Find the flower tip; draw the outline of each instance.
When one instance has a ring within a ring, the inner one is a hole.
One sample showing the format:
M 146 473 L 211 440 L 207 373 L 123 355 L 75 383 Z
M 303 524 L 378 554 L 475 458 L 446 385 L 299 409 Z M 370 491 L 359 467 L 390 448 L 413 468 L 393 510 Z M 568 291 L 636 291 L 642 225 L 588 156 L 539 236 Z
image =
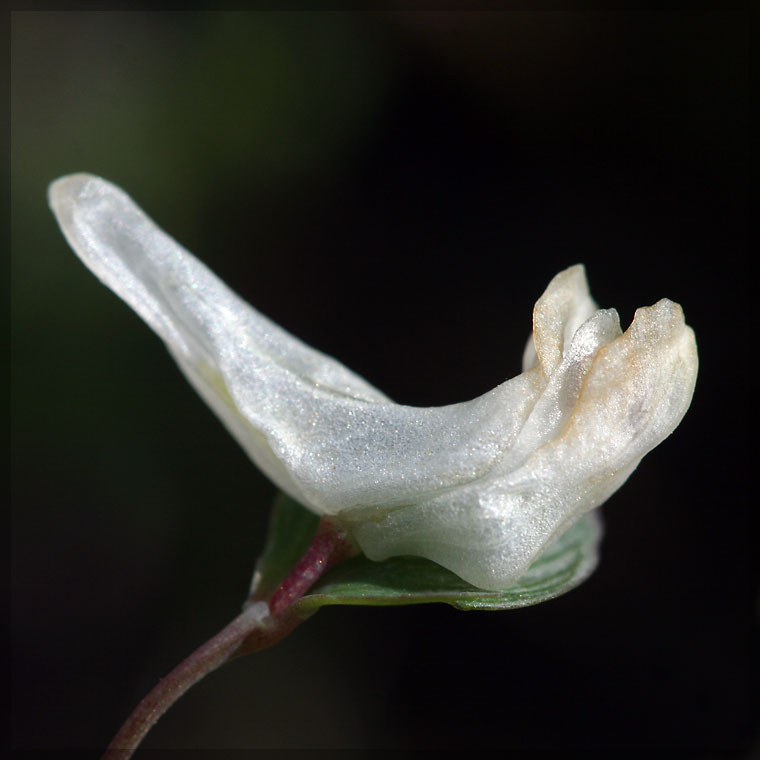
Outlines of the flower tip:
M 670 341 L 693 353 L 696 360 L 696 342 L 693 329 L 686 324 L 683 308 L 676 302 L 663 298 L 651 306 L 638 308 L 634 314 L 634 318 L 629 329 L 638 340 L 661 342 Z
M 51 208 L 56 212 L 60 209 L 64 207 L 67 202 L 78 195 L 87 183 L 94 180 L 101 182 L 104 181 L 90 174 L 84 173 L 76 173 L 62 176 L 50 183 L 47 193 L 48 201 Z
M 579 263 L 565 269 L 555 275 L 535 305 L 533 313 L 533 332 L 523 357 L 523 370 L 530 369 L 537 361 L 547 377 L 557 368 L 567 347 L 576 331 L 584 321 L 593 315 L 598 308 L 591 297 L 584 265 Z
M 50 183 L 47 192 L 48 204 L 69 243 L 77 254 L 81 257 L 82 246 L 77 244 L 77 239 L 82 235 L 76 229 L 75 217 L 78 211 L 85 207 L 94 200 L 97 196 L 101 196 L 112 187 L 108 182 L 94 175 L 86 173 L 73 173 L 59 178 Z

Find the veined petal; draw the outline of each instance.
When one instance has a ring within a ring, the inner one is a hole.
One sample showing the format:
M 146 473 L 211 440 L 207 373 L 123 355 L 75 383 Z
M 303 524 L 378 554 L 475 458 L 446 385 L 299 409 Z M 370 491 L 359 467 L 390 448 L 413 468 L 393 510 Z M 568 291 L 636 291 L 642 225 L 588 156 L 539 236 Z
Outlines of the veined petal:
M 297 382 L 270 366 L 261 377 L 253 377 L 246 363 L 238 365 L 225 365 L 222 370 L 241 413 L 258 429 L 264 431 L 279 460 L 284 463 L 310 507 L 321 514 L 337 514 L 349 509 L 389 509 L 484 476 L 510 447 L 545 384 L 537 371 L 526 373 L 469 402 L 442 407 L 422 408 L 386 403 L 366 404 Z

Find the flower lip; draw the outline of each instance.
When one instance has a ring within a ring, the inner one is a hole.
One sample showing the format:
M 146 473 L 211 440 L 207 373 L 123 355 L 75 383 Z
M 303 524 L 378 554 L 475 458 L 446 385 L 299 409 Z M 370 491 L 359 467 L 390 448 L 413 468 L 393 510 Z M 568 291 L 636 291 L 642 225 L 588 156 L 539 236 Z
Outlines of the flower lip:
M 436 408 L 417 408 L 394 404 L 384 394 L 337 361 L 307 346 L 248 305 L 200 262 L 155 225 L 121 189 L 93 175 L 80 174 L 59 178 L 49 189 L 49 202 L 71 247 L 100 280 L 126 301 L 165 342 L 183 372 L 259 467 L 282 489 L 318 514 L 332 514 L 345 524 L 372 560 L 408 553 L 432 559 L 478 587 L 499 590 L 514 582 L 549 543 L 584 513 L 600 505 L 625 481 L 643 456 L 674 430 L 690 403 L 697 372 L 696 343 L 678 305 L 666 300 L 638 310 L 631 326 L 622 334 L 615 310 L 599 310 L 590 296 L 582 264 L 558 273 L 535 306 L 533 334 L 524 353 L 523 373 L 472 401 Z

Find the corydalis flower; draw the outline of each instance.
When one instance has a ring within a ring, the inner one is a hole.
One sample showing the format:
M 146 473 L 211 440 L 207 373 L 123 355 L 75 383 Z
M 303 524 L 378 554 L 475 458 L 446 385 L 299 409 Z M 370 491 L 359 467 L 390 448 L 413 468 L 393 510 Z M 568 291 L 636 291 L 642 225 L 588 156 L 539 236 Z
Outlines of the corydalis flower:
M 534 330 L 523 357 L 523 373 L 470 402 L 435 408 L 400 406 L 337 361 L 305 345 L 244 302 L 200 262 L 155 225 L 119 188 L 97 177 L 81 174 L 60 178 L 49 187 L 50 204 L 70 245 L 96 276 L 126 301 L 163 339 L 185 375 L 244 448 L 250 457 L 281 489 L 318 514 L 335 516 L 350 532 L 369 558 L 379 560 L 398 555 L 417 555 L 433 560 L 479 588 L 498 591 L 514 582 L 549 543 L 586 512 L 602 504 L 628 478 L 643 456 L 673 431 L 690 404 L 697 373 L 696 344 L 679 305 L 665 299 L 639 310 L 623 335 L 615 309 L 598 309 L 590 295 L 581 264 L 557 274 L 534 307 Z

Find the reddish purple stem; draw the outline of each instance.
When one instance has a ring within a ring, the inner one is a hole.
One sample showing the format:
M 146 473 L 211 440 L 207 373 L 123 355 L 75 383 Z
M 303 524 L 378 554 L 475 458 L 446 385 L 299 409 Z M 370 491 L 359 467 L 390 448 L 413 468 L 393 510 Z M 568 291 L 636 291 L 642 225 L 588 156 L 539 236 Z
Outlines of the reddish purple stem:
M 288 575 L 273 592 L 269 600 L 270 614 L 275 617 L 301 597 L 326 571 L 340 560 L 357 553 L 356 547 L 348 541 L 344 530 L 335 522 L 329 518 L 322 518 L 309 547 Z
M 267 609 L 263 602 L 250 600 L 241 614 L 183 661 L 167 676 L 161 680 L 137 706 L 114 738 L 103 756 L 103 760 L 128 760 L 155 723 L 190 687 L 225 663 L 238 656 L 261 650 L 278 642 L 306 618 L 295 613 L 290 608 L 326 570 L 342 559 L 357 553 L 358 549 L 336 522 L 323 517 L 307 550 L 291 571 L 270 596 Z

